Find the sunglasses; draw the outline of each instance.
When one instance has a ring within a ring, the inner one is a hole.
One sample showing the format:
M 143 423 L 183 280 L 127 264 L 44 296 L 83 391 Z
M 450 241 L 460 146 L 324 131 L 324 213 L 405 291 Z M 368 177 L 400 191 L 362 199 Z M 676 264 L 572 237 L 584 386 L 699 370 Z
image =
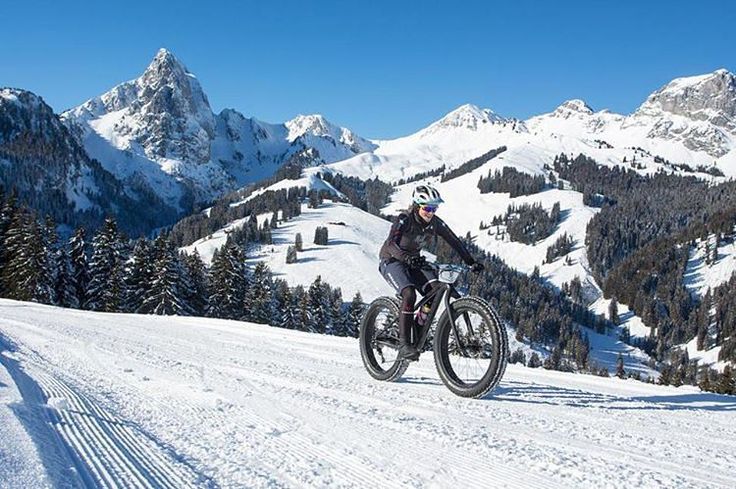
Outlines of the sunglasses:
M 433 213 L 437 210 L 438 206 L 436 205 L 420 205 L 420 209 L 424 211 L 429 213 Z

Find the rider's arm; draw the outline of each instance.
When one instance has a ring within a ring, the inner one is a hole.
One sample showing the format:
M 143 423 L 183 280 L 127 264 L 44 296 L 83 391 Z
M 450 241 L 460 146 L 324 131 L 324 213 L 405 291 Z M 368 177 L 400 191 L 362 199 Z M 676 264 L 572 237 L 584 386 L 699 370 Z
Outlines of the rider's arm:
M 409 216 L 403 213 L 398 215 L 392 226 L 388 237 L 385 243 L 385 248 L 392 257 L 404 263 L 410 254 L 403 250 L 399 246 L 403 233 L 407 229 Z
M 471 266 L 475 263 L 475 259 L 470 255 L 463 243 L 455 234 L 443 220 L 436 216 L 433 218 L 437 220 L 436 228 L 437 234 L 443 238 L 461 257 L 466 264 Z

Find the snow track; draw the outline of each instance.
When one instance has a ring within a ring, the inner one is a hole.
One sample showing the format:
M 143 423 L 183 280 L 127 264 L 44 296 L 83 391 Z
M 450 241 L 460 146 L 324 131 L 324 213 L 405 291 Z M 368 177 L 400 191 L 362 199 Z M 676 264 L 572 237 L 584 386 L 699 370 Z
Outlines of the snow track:
M 25 367 L 25 374 L 33 379 L 41 395 L 25 401 L 35 404 L 35 413 L 40 422 L 49 424 L 55 432 L 56 441 L 73 467 L 71 471 L 75 476 L 62 480 L 56 477 L 56 483 L 63 486 L 70 485 L 94 488 L 138 487 L 145 488 L 170 488 L 217 487 L 214 483 L 199 475 L 176 456 L 170 448 L 162 445 L 139 428 L 112 415 L 86 396 L 78 392 L 62 380 L 46 373 L 40 366 L 43 362 L 34 353 L 32 362 Z
M 175 318 L 89 313 L 0 300 L 0 332 L 14 360 L 15 382 L 25 384 L 24 402 L 37 405 L 38 416 L 51 423 L 57 442 L 75 469 L 65 477 L 48 475 L 58 486 L 85 487 L 557 487 L 648 487 L 736 488 L 736 422 L 736 400 L 731 397 L 699 393 L 695 389 L 652 386 L 641 383 L 511 366 L 490 399 L 468 400 L 451 394 L 439 380 L 431 356 L 425 355 L 396 383 L 375 382 L 363 369 L 356 340 L 295 332 L 253 324 L 197 318 Z M 51 449 L 36 442 L 42 455 Z M 30 396 L 32 382 L 39 394 Z

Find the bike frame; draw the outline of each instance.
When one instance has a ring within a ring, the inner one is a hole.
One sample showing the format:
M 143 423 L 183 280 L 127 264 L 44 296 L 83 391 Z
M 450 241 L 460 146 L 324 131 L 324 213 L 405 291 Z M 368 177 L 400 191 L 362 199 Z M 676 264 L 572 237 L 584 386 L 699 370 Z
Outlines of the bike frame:
M 454 337 L 463 355 L 467 354 L 465 347 L 461 341 L 456 324 L 456 319 L 449 299 L 462 297 L 452 283 L 442 282 L 438 281 L 439 285 L 423 297 L 416 305 L 412 313 L 415 314 L 420 310 L 422 306 L 428 303 L 432 303 L 431 308 L 424 323 L 421 327 L 418 340 L 416 338 L 414 346 L 421 351 L 424 347 L 430 332 L 433 321 L 441 303 L 443 302 L 451 323 L 451 328 Z M 462 314 L 469 332 L 474 333 L 467 313 Z

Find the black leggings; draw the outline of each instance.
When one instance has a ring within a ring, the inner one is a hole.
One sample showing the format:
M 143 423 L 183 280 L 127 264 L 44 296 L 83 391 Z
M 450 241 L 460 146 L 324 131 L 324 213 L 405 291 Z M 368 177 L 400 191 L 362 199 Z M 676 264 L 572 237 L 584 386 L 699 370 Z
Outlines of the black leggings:
M 416 301 L 416 290 L 414 286 L 407 286 L 402 289 L 401 294 L 402 299 L 401 312 L 399 319 L 399 335 L 401 340 L 409 342 L 410 337 L 410 331 L 415 326 L 413 313 Z M 438 285 L 438 283 L 433 281 L 425 285 L 427 295 L 434 290 Z

